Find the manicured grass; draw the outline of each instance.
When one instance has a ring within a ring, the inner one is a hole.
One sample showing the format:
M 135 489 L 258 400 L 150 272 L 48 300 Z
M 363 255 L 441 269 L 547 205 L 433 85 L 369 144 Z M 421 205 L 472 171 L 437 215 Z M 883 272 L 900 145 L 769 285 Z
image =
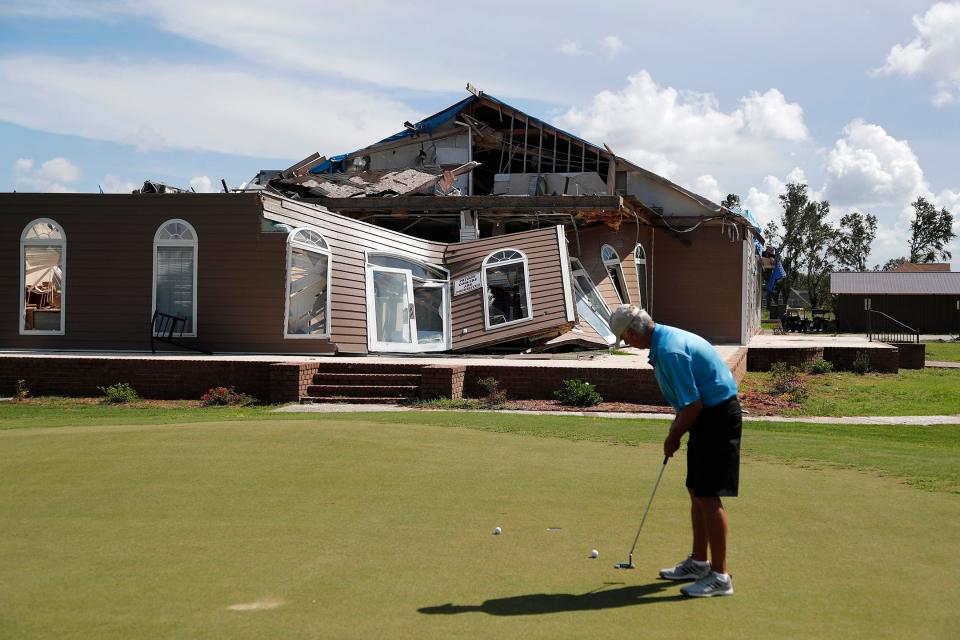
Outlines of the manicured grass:
M 937 341 L 925 341 L 925 357 L 927 360 L 951 362 L 960 362 L 960 342 L 954 341 L 949 342 Z
M 655 580 L 656 570 L 678 560 L 688 552 L 688 504 L 683 486 L 683 453 L 670 463 L 638 544 L 635 571 L 617 572 L 610 565 L 624 560 L 659 465 L 665 424 L 566 417 L 419 412 L 278 419 L 248 416 L 241 421 L 138 425 L 129 411 L 127 425 L 12 429 L 0 433 L 0 603 L 0 638 L 530 637 L 695 637 L 712 618 L 711 637 L 951 637 L 960 561 L 949 542 L 960 537 L 960 497 L 956 479 L 922 491 L 887 478 L 809 460 L 873 467 L 872 458 L 913 475 L 918 470 L 898 458 L 939 459 L 937 474 L 957 473 L 959 428 L 749 425 L 746 434 L 741 498 L 726 500 L 732 521 L 730 563 L 738 594 L 732 598 L 689 602 L 679 597 L 677 585 Z M 274 608 L 232 611 L 230 605 L 253 603 Z M 592 548 L 600 549 L 600 560 L 587 558 Z
M 960 370 L 948 369 L 924 369 L 920 370 L 902 370 L 896 374 L 880 374 L 870 373 L 861 376 L 850 372 L 839 372 L 821 375 L 806 376 L 809 397 L 801 403 L 800 408 L 786 411 L 785 415 L 808 416 L 960 415 Z M 742 390 L 768 391 L 771 386 L 769 373 L 749 372 L 740 384 Z

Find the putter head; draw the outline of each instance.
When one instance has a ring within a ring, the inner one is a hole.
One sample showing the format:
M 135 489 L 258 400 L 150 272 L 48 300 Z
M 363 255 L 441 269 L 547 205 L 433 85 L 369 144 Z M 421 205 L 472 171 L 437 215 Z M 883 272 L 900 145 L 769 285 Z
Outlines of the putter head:
M 615 570 L 616 569 L 635 569 L 635 565 L 631 562 L 626 562 L 624 563 L 619 563 L 614 565 Z

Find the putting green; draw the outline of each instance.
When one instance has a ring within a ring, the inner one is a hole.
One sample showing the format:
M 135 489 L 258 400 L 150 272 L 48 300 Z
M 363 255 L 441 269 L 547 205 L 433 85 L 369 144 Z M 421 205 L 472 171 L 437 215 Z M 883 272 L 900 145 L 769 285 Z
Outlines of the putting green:
M 960 495 L 919 491 L 889 479 L 849 470 L 814 469 L 745 460 L 740 498 L 727 501 L 731 519 L 730 563 L 736 596 L 689 601 L 679 596 L 678 585 L 655 580 L 656 570 L 684 557 L 689 547 L 682 455 L 669 464 L 637 547 L 635 571 L 614 571 L 612 564 L 624 561 L 661 460 L 657 445 L 627 446 L 425 426 L 322 420 L 12 430 L 0 434 L 0 638 L 479 638 L 692 637 L 710 632 L 708 637 L 925 638 L 954 637 L 959 567 Z

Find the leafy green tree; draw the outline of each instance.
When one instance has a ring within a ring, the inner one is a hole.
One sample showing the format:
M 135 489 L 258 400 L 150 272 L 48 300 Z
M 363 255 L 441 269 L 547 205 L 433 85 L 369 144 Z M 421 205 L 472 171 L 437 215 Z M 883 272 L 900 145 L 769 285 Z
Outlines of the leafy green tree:
M 739 195 L 731 193 L 727 195 L 725 199 L 721 201 L 721 206 L 725 207 L 729 209 L 734 210 L 741 208 L 741 199 Z
M 786 303 L 791 289 L 795 287 L 799 280 L 799 271 L 804 245 L 804 236 L 803 229 L 805 208 L 810 205 L 807 184 L 790 183 L 786 185 L 787 191 L 779 196 L 782 209 L 778 230 L 782 264 L 786 272 L 786 276 L 783 288 L 783 296 L 782 303 Z
M 890 271 L 894 270 L 904 263 L 909 262 L 909 261 L 906 257 L 900 256 L 902 257 L 893 258 L 887 261 L 882 268 L 878 267 L 874 270 Z
M 854 271 L 867 271 L 867 260 L 872 242 L 876 238 L 877 220 L 876 216 L 869 214 L 864 215 L 858 212 L 853 212 L 842 217 L 834 250 L 837 261 L 837 266 L 843 270 Z
M 956 236 L 952 229 L 953 217 L 951 213 L 943 208 L 938 212 L 934 206 L 921 196 L 912 204 L 916 215 L 911 223 L 911 236 L 909 246 L 909 260 L 913 263 L 928 263 L 938 260 L 949 261 L 953 255 L 945 248 Z
M 829 277 L 835 266 L 835 249 L 838 238 L 838 232 L 827 219 L 830 209 L 829 201 L 810 201 L 803 207 L 801 221 L 801 250 L 797 265 L 805 271 L 804 279 L 811 307 L 816 308 L 823 306 L 829 295 Z

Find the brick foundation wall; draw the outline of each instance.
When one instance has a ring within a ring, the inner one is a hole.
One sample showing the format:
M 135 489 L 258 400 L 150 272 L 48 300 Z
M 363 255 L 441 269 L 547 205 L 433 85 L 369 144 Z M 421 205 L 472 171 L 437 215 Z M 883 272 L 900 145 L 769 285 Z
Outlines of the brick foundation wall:
M 84 358 L 62 357 L 39 358 L 1 357 L 0 362 L 0 395 L 12 395 L 17 381 L 23 379 L 31 395 L 89 396 L 93 397 L 102 395 L 98 387 L 127 382 L 145 399 L 197 399 L 209 389 L 216 386 L 233 386 L 238 391 L 262 399 L 270 398 L 269 362 L 146 359 L 128 358 Z
M 806 368 L 816 359 L 821 358 L 831 363 L 836 370 L 851 370 L 853 362 L 859 352 L 864 351 L 869 355 L 870 370 L 887 373 L 896 373 L 900 364 L 898 350 L 894 348 L 876 348 L 862 349 L 854 347 L 834 347 L 772 348 L 759 347 L 761 348 L 749 348 L 746 368 L 750 371 L 769 371 L 772 364 L 776 362 L 784 362 L 791 366 Z
M 307 395 L 307 387 L 313 382 L 313 378 L 321 366 L 318 362 L 304 362 L 302 363 L 273 363 L 269 365 L 269 395 L 264 398 L 274 403 L 293 402 L 299 401 L 301 397 Z
M 463 393 L 469 397 L 481 397 L 484 393 L 477 380 L 489 377 L 496 379 L 511 399 L 554 399 L 553 393 L 568 379 L 579 379 L 594 384 L 605 401 L 666 405 L 656 383 L 652 369 L 624 368 L 546 367 L 529 366 L 518 367 L 470 366 L 467 370 Z
M 466 373 L 466 367 L 462 365 L 426 365 L 421 370 L 422 381 L 421 386 L 422 399 L 433 399 L 443 397 L 454 399 L 464 398 L 464 389 Z
M 925 366 L 925 344 L 921 343 L 897 343 L 889 343 L 897 347 L 899 354 L 899 367 L 905 369 L 923 369 Z

